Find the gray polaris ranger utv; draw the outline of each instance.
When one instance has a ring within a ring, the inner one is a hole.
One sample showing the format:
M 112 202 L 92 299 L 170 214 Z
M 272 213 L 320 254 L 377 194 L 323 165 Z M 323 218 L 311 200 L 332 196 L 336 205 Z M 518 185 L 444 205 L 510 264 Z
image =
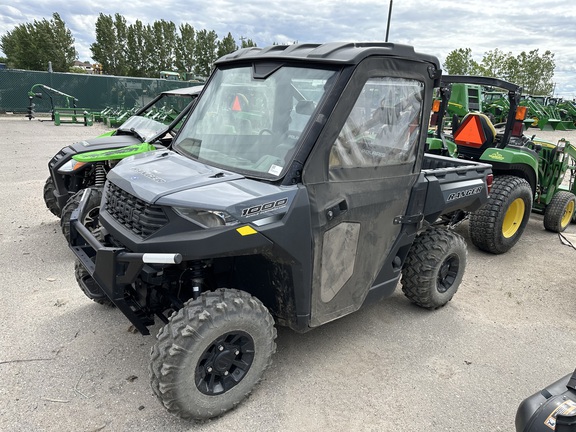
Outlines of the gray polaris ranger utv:
M 76 276 L 82 291 L 95 302 L 115 305 L 143 335 L 156 317 L 165 323 L 152 350 L 151 387 L 169 411 L 189 420 L 215 417 L 237 405 L 259 381 L 275 350 L 275 323 L 303 332 L 338 318 L 391 294 L 402 276 L 402 290 L 413 303 L 435 310 L 450 301 L 463 278 L 467 245 L 459 235 L 435 224 L 457 222 L 466 212 L 478 209 L 487 199 L 491 176 L 490 165 L 424 154 L 434 86 L 439 86 L 441 73 L 437 58 L 415 52 L 412 47 L 383 43 L 329 43 L 243 49 L 220 59 L 192 112 L 173 141 L 173 151 L 163 150 L 127 158 L 109 172 L 100 209 L 101 231 L 93 233 L 80 222 L 91 190 L 86 191 L 71 219 L 70 245 L 77 257 Z

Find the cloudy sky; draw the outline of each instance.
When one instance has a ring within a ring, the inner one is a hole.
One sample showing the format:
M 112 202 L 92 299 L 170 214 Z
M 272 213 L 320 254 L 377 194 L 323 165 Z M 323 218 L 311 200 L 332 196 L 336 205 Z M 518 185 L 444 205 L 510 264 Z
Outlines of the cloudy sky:
M 58 12 L 74 36 L 80 60 L 91 60 L 90 44 L 95 41 L 95 22 L 100 12 L 109 15 L 122 14 L 130 24 L 139 19 L 145 24 L 162 19 L 178 24 L 186 22 L 198 29 L 215 30 L 220 38 L 230 32 L 238 43 L 242 36 L 252 39 L 259 46 L 287 42 L 372 41 L 385 39 L 390 0 L 186 0 L 131 0 L 123 2 L 114 1 L 26 0 L 0 0 L 0 35 L 22 23 L 51 18 L 52 12 Z M 576 5 L 570 0 L 427 0 L 395 0 L 393 4 L 389 41 L 413 45 L 418 51 L 435 55 L 443 62 L 450 51 L 460 48 L 471 48 L 473 57 L 480 62 L 484 53 L 497 48 L 513 55 L 539 48 L 540 55 L 548 49 L 555 54 L 556 69 L 553 80 L 556 84 L 555 94 L 566 97 L 576 97 Z

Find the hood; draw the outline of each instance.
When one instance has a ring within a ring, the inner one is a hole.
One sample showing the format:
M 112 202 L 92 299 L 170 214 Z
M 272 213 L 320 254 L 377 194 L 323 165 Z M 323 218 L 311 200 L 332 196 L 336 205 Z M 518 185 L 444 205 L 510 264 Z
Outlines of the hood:
M 154 203 L 161 197 L 181 191 L 243 178 L 241 175 L 203 164 L 190 159 L 168 150 L 159 150 L 133 156 L 125 159 L 114 168 L 108 175 L 109 180 L 122 189 L 150 203 Z
M 122 161 L 108 173 L 108 180 L 125 191 L 147 202 L 164 206 L 183 207 L 226 211 L 241 221 L 247 222 L 283 213 L 289 208 L 297 191 L 297 187 L 278 186 L 266 182 L 246 178 L 242 175 L 200 163 L 169 150 L 160 150 L 132 156 Z
M 76 153 L 81 153 L 99 150 L 103 150 L 123 147 L 135 144 L 140 144 L 141 142 L 138 138 L 131 134 L 129 135 L 116 135 L 93 138 L 88 140 L 77 142 L 71 145 Z

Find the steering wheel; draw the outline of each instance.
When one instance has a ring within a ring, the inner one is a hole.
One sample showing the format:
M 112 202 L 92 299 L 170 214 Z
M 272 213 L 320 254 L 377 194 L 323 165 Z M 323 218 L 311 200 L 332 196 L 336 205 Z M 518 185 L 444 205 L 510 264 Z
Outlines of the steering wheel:
M 259 132 L 259 135 L 265 135 L 263 134 L 273 135 L 273 132 L 269 129 L 265 129 L 267 128 L 263 129 Z

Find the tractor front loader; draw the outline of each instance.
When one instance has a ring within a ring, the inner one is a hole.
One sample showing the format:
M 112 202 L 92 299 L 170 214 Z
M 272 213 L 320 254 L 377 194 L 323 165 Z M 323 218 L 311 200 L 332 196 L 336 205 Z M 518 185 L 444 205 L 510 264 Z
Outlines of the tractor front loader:
M 561 232 L 574 220 L 576 200 L 575 196 L 576 192 L 575 178 L 576 174 L 576 147 L 568 141 L 562 139 L 556 144 L 538 140 L 534 142 L 538 147 L 539 163 L 538 167 L 539 173 L 539 181 L 537 187 L 537 192 L 533 207 L 533 211 L 544 214 L 544 225 L 547 230 L 555 232 Z M 568 172 L 569 176 L 565 177 Z

